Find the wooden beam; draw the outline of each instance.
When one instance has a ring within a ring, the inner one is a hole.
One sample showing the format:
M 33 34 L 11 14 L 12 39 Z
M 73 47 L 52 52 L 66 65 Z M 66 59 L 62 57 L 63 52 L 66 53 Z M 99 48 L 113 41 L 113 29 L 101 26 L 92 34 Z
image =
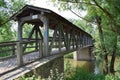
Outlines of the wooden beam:
M 65 36 L 63 29 L 63 25 L 61 25 L 61 34 L 63 35 L 65 47 L 66 47 L 66 50 L 68 50 L 66 37 Z
M 42 40 L 43 38 L 43 36 L 41 31 L 39 27 L 37 27 L 37 29 L 41 38 Z
M 75 39 L 75 32 L 76 31 L 72 30 L 72 41 L 73 49 L 75 49 L 75 44 L 74 46 L 75 41 L 74 43 Z
M 28 40 L 29 41 L 32 37 L 33 34 L 35 30 L 35 25 L 29 35 Z M 26 43 L 23 48 L 23 52 L 24 52 L 27 46 L 27 43 Z
M 62 38 L 61 34 L 62 36 L 61 30 L 61 26 L 59 26 L 59 41 L 58 39 L 59 43 L 59 52 L 61 52 L 62 44 Z
M 49 21 L 47 17 L 43 15 L 41 17 L 40 15 L 40 20 L 43 22 L 44 26 L 43 26 L 44 28 L 43 33 L 43 37 L 44 49 L 44 56 L 46 56 L 50 55 L 48 48 L 49 50 Z
M 53 45 L 55 41 L 57 34 L 57 32 L 59 27 L 57 26 L 56 26 L 54 31 L 52 40 L 50 44 L 49 49 L 50 53 L 51 53 Z
M 18 41 L 22 42 L 22 28 L 23 22 L 19 20 L 18 23 Z
M 65 37 L 66 37 L 67 49 L 70 50 L 69 43 L 70 40 L 68 39 L 70 39 L 69 36 L 68 32 L 66 30 L 66 34 Z
M 36 47 L 35 45 L 35 50 L 38 51 L 38 28 L 36 28 L 40 26 L 35 25 L 35 36 L 36 42 L 35 43 Z
M 37 15 L 32 15 L 21 18 L 20 20 L 23 22 L 34 20 L 40 20 L 40 17 L 43 15 L 39 14 L 35 14 Z

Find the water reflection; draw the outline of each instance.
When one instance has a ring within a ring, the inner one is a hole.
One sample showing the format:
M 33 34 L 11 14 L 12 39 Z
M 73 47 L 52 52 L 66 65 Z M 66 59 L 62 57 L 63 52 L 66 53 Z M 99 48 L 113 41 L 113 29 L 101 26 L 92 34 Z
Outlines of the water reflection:
M 82 67 L 86 69 L 86 70 L 90 72 L 94 72 L 94 61 L 77 61 L 72 59 L 66 58 L 64 58 L 65 63 L 66 62 L 70 62 L 68 63 L 72 66 L 70 67 Z

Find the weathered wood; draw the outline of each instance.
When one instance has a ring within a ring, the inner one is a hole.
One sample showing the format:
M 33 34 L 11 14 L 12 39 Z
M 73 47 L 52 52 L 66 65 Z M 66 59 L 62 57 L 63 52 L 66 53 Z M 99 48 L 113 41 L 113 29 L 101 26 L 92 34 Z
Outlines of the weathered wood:
M 70 40 L 69 35 L 67 31 L 65 35 L 66 38 L 67 50 L 70 50 L 70 48 L 69 45 L 70 47 L 69 42 L 69 38 Z
M 54 31 L 52 40 L 50 44 L 49 49 L 50 53 L 51 53 L 54 42 L 55 44 L 56 35 L 57 37 L 57 32 L 59 27 L 57 26 L 56 26 Z
M 44 56 L 48 56 L 50 54 L 48 49 L 49 47 L 49 21 L 47 17 L 43 15 L 43 16 L 40 17 L 40 18 L 44 25 L 43 36 L 44 48 Z
M 72 40 L 72 32 L 70 32 L 70 37 L 69 44 L 69 48 L 70 48 Z
M 72 30 L 72 41 L 73 49 L 75 49 L 75 43 L 74 45 L 75 41 L 75 32 L 76 31 Z
M 81 31 L 80 38 L 80 42 L 81 46 L 79 47 L 83 47 L 83 35 Z
M 18 41 L 22 42 L 22 28 L 23 22 L 19 21 L 18 22 Z
M 80 32 L 78 35 L 78 48 L 80 48 Z
M 15 45 L 14 45 L 10 48 L 12 48 L 12 55 L 15 55 Z
M 37 27 L 37 29 L 42 40 L 43 40 L 43 36 L 41 31 L 39 27 Z
M 22 22 L 26 22 L 27 21 L 39 19 L 41 16 L 41 14 L 35 14 L 37 15 L 32 15 L 24 17 L 20 19 Z
M 28 40 L 29 41 L 30 41 L 34 32 L 36 27 L 34 26 L 32 29 L 32 30 L 29 35 Z M 27 46 L 27 43 L 26 43 L 23 48 L 23 52 L 24 52 Z
M 41 40 L 39 40 L 39 58 L 42 58 L 43 56 L 43 43 L 42 45 L 43 41 Z
M 22 44 L 19 42 L 16 43 L 17 47 L 16 52 L 17 56 L 17 60 L 18 66 L 22 66 L 23 64 L 23 51 Z
M 40 26 L 35 25 L 35 35 L 36 41 L 35 46 L 36 44 L 35 49 L 37 52 L 38 50 L 38 28 L 36 28 Z
M 63 30 L 63 26 L 61 24 L 61 33 L 63 36 L 64 41 L 63 39 L 64 43 L 64 44 L 66 48 L 66 50 L 68 50 L 67 43 L 67 41 Z
M 78 39 L 79 37 L 77 33 L 76 38 L 76 50 L 78 47 Z
M 61 26 L 59 26 L 59 52 L 61 52 L 61 51 L 62 45 L 61 47 L 62 43 L 62 35 L 61 30 Z

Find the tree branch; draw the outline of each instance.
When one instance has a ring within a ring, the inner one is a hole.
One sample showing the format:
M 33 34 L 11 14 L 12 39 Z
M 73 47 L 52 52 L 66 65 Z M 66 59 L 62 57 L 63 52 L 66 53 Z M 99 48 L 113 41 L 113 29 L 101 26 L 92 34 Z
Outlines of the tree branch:
M 108 16 L 110 16 L 108 17 L 113 19 L 112 15 L 105 9 L 100 6 L 97 2 L 96 0 L 93 0 L 97 7 L 98 7 Z
M 92 23 L 94 22 L 82 17 L 69 8 L 70 11 L 77 16 L 82 19 L 88 22 Z M 96 23 L 95 20 L 94 23 Z
M 58 0 L 61 2 L 65 2 L 69 3 L 67 2 L 74 3 L 78 3 L 83 4 L 94 5 L 95 7 L 95 4 L 83 2 L 78 2 L 77 0 L 73 1 L 69 1 L 69 0 L 66 1 L 62 0 Z

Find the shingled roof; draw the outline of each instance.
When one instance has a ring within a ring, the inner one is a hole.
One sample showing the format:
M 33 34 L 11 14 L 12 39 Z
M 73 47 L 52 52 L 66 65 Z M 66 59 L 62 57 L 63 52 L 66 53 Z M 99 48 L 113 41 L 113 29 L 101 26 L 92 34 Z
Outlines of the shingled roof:
M 50 24 L 50 28 L 53 29 L 54 29 L 54 26 L 60 22 L 61 23 L 65 26 L 63 27 L 67 29 L 64 30 L 68 30 L 68 31 L 74 28 L 76 31 L 76 32 L 80 32 L 85 33 L 85 34 L 90 36 L 91 38 L 91 35 L 87 33 L 75 25 L 70 22 L 69 21 L 58 14 L 54 12 L 51 10 L 43 8 L 33 6 L 29 5 L 27 5 L 25 6 L 16 13 L 9 19 L 11 19 L 16 21 L 23 17 L 28 16 L 32 14 L 32 15 L 44 13 L 46 17 L 47 16 L 49 18 Z M 26 23 L 36 24 L 39 23 L 40 25 L 41 21 L 37 20 L 38 21 L 30 21 Z

